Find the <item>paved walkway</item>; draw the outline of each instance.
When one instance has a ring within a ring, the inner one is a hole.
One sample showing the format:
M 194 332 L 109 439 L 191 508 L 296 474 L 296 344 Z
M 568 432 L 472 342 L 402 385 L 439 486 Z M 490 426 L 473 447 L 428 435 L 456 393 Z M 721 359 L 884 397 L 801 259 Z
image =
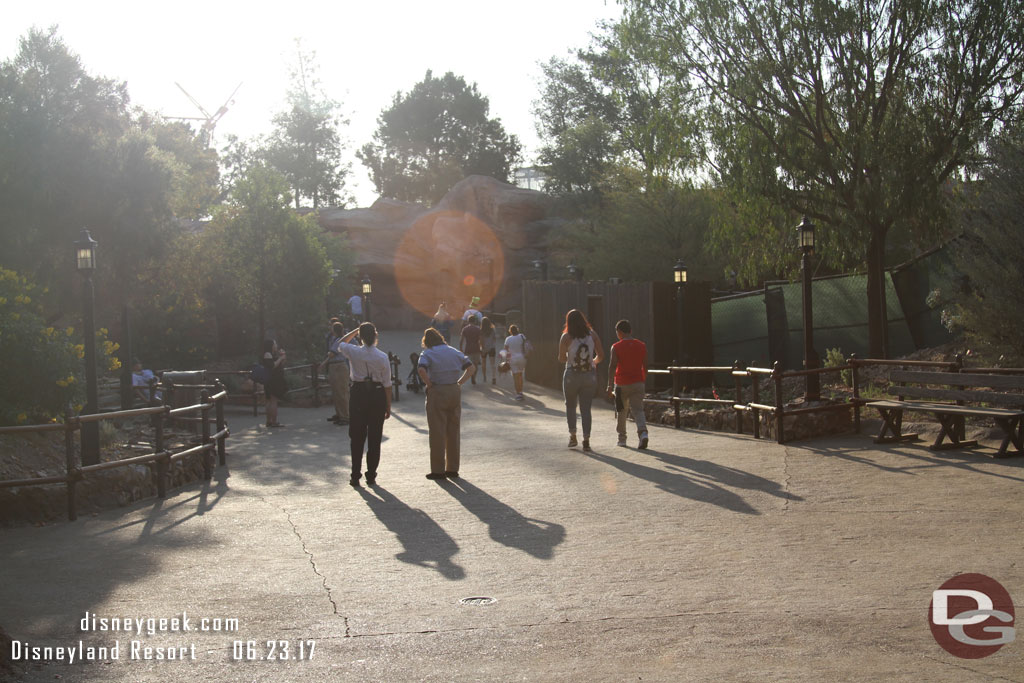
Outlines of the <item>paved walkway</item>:
M 378 488 L 354 490 L 347 485 L 348 453 L 343 430 L 326 422 L 331 408 L 280 410 L 286 429 L 269 432 L 242 411 L 230 415 L 229 470 L 219 469 L 212 483 L 175 490 L 169 497 L 50 526 L 0 530 L 0 627 L 28 646 L 120 646 L 117 662 L 31 665 L 26 681 L 110 681 L 381 681 L 864 680 L 905 681 L 1024 680 L 1024 638 L 981 660 L 958 660 L 937 647 L 926 622 L 930 593 L 957 572 L 980 572 L 998 579 L 1024 605 L 1024 574 L 1020 538 L 1024 496 L 1023 459 L 994 461 L 978 453 L 932 453 L 920 444 L 877 448 L 866 435 L 781 445 L 736 435 L 653 428 L 649 451 L 616 447 L 610 408 L 597 406 L 593 454 L 568 449 L 560 395 L 531 386 L 526 404 L 512 402 L 507 386 L 478 385 L 464 390 L 462 480 L 428 482 L 427 432 L 422 397 L 404 392 L 386 429 Z M 142 633 L 80 631 L 86 612 L 99 618 L 168 619 L 187 613 L 192 631 Z M 133 640 L 138 649 L 185 647 L 186 661 L 131 660 Z M 305 660 L 260 659 L 282 651 Z

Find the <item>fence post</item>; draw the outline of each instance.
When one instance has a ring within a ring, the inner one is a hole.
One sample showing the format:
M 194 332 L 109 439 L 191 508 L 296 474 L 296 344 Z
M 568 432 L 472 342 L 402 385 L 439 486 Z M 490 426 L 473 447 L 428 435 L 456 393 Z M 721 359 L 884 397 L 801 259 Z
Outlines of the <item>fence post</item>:
M 670 374 L 672 382 L 672 400 L 674 411 L 674 425 L 677 430 L 680 426 L 680 402 L 679 398 L 680 386 L 680 380 L 679 371 L 672 367 L 670 367 Z M 676 362 L 673 362 L 673 366 L 675 366 Z
M 732 375 L 734 382 L 735 398 L 734 405 L 743 405 L 742 396 L 742 382 L 740 377 L 734 373 L 740 369 L 740 362 L 736 359 L 732 366 Z M 743 434 L 743 415 L 745 411 L 733 409 L 737 417 L 736 428 L 736 434 Z
M 855 353 L 849 356 L 848 363 L 851 367 L 852 390 L 853 394 L 854 412 L 854 432 L 859 435 L 861 431 L 861 406 L 859 393 L 860 389 L 858 367 L 857 357 Z
M 75 463 L 74 442 L 73 434 L 76 427 L 71 406 L 67 403 L 64 413 L 64 422 L 66 461 L 67 512 L 69 521 L 77 520 L 76 501 L 76 485 L 77 479 L 80 475 Z
M 156 460 L 156 474 L 158 498 L 162 499 L 166 498 L 167 485 L 170 457 L 168 453 L 165 453 L 164 434 L 164 417 L 167 407 L 162 411 L 153 415 L 155 435 L 154 436 L 154 448 L 156 453 L 164 453 L 161 457 Z
M 760 402 L 759 375 L 748 373 L 748 377 L 751 379 L 752 385 L 751 389 L 752 393 L 752 403 L 759 404 Z M 759 409 L 755 407 L 752 411 L 753 423 L 753 435 L 755 439 L 760 439 L 760 413 Z
M 313 398 L 313 406 L 318 407 L 321 405 L 319 397 L 319 363 L 314 361 L 311 365 L 311 383 Z
M 226 465 L 226 437 L 223 433 L 226 426 L 226 422 L 224 416 L 224 403 L 226 399 L 226 387 L 220 380 L 216 380 L 216 388 L 218 394 L 224 394 L 217 399 L 215 412 L 216 418 L 216 429 L 219 435 L 217 442 L 218 466 L 222 466 Z
M 784 443 L 784 417 L 783 398 L 782 375 L 778 360 L 773 364 L 772 377 L 774 385 L 776 413 L 777 443 L 781 444 Z
M 202 451 L 202 462 L 204 479 L 208 481 L 212 479 L 212 465 L 213 455 L 210 448 L 211 444 L 211 436 L 210 423 L 208 415 L 209 407 L 209 390 L 203 388 L 200 393 L 200 399 L 201 429 L 203 450 Z

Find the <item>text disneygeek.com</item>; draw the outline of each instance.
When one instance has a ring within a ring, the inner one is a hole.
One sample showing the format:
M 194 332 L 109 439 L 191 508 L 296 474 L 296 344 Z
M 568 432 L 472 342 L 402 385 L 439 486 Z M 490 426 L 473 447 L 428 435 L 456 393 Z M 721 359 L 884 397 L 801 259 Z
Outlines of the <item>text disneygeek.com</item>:
M 75 643 L 58 645 L 42 645 L 22 640 L 11 639 L 10 661 L 57 662 L 72 664 L 79 662 L 121 660 L 192 661 L 197 659 L 196 645 L 185 637 L 173 644 L 152 644 L 141 638 L 167 634 L 195 634 L 238 633 L 240 624 L 238 618 L 210 617 L 197 617 L 184 612 L 177 616 L 156 618 L 138 617 L 102 617 L 87 611 L 78 624 L 79 631 L 86 633 L 126 634 L 124 640 L 117 638 L 98 645 L 79 640 Z M 205 639 L 203 653 L 223 652 L 230 647 L 230 659 L 237 661 L 300 661 L 313 659 L 316 641 L 309 639 L 256 641 L 235 639 L 224 643 L 223 648 L 209 649 L 213 642 Z

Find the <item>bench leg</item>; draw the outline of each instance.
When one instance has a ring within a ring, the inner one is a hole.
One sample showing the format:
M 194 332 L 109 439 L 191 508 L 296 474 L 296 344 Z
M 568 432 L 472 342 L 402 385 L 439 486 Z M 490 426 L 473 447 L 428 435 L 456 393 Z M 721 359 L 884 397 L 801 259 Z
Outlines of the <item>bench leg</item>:
M 930 447 L 933 450 L 944 450 L 966 448 L 972 447 L 977 445 L 976 441 L 966 441 L 962 439 L 965 434 L 965 422 L 963 416 L 952 415 L 940 413 L 934 413 L 940 424 L 940 431 L 935 441 Z M 950 439 L 950 443 L 943 443 L 946 437 Z
M 1024 435 L 1022 435 L 1022 423 L 1021 418 L 996 418 L 997 423 L 1006 435 L 995 457 L 1000 458 L 1009 457 L 1024 453 Z M 1013 454 L 1007 453 L 1008 446 L 1012 442 L 1017 452 Z
M 879 410 L 883 423 L 880 432 L 874 440 L 875 443 L 887 443 L 916 440 L 918 437 L 917 433 L 911 434 L 902 434 L 902 424 L 903 410 L 900 408 L 886 408 L 875 406 Z

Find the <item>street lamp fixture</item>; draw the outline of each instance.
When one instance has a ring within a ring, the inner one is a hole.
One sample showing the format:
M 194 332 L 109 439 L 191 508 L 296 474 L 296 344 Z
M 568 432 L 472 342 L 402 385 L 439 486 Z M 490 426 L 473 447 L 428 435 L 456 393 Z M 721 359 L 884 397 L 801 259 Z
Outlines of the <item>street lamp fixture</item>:
M 96 250 L 99 243 L 92 239 L 88 230 L 83 228 L 77 241 L 73 243 L 74 248 L 76 268 L 84 277 L 83 288 L 83 319 L 84 353 L 86 368 L 86 403 L 81 414 L 95 414 L 98 410 L 97 366 L 96 357 L 94 307 L 94 291 L 92 275 L 96 267 Z M 99 464 L 99 422 L 86 422 L 81 425 L 81 465 Z
M 801 222 L 797 227 L 800 247 L 803 252 L 810 254 L 814 254 L 815 244 L 815 225 L 808 216 L 804 216 Z
M 96 265 L 96 249 L 99 243 L 92 239 L 88 229 L 82 228 L 79 240 L 74 242 L 77 270 L 88 278 L 95 269 Z
M 676 287 L 676 331 L 677 343 L 676 348 L 677 352 L 674 364 L 675 365 L 685 362 L 684 337 L 684 286 L 687 281 L 687 268 L 682 259 L 683 258 L 679 258 L 673 267 L 673 276 Z
M 367 322 L 371 320 L 370 308 L 371 304 L 370 299 L 372 292 L 372 284 L 369 275 L 364 275 L 362 282 L 362 290 L 364 302 L 364 318 Z
M 534 259 L 531 264 L 538 272 L 540 280 L 545 281 L 548 279 L 548 273 L 547 271 L 548 267 L 547 263 L 545 259 Z
M 582 281 L 583 277 L 583 268 L 576 265 L 574 261 L 567 266 L 567 269 L 571 279 L 578 281 Z
M 812 278 L 810 264 L 810 256 L 814 253 L 815 241 L 815 226 L 809 217 L 805 216 L 797 227 L 801 252 L 801 266 L 803 302 L 803 323 L 804 361 L 805 370 L 812 370 L 819 367 L 819 358 L 814 348 L 813 337 L 813 321 Z M 808 374 L 806 378 L 805 393 L 805 401 L 815 401 L 820 400 L 820 379 L 818 374 Z
M 680 257 L 673 268 L 674 274 L 674 280 L 677 285 L 685 284 L 687 280 L 687 268 Z

